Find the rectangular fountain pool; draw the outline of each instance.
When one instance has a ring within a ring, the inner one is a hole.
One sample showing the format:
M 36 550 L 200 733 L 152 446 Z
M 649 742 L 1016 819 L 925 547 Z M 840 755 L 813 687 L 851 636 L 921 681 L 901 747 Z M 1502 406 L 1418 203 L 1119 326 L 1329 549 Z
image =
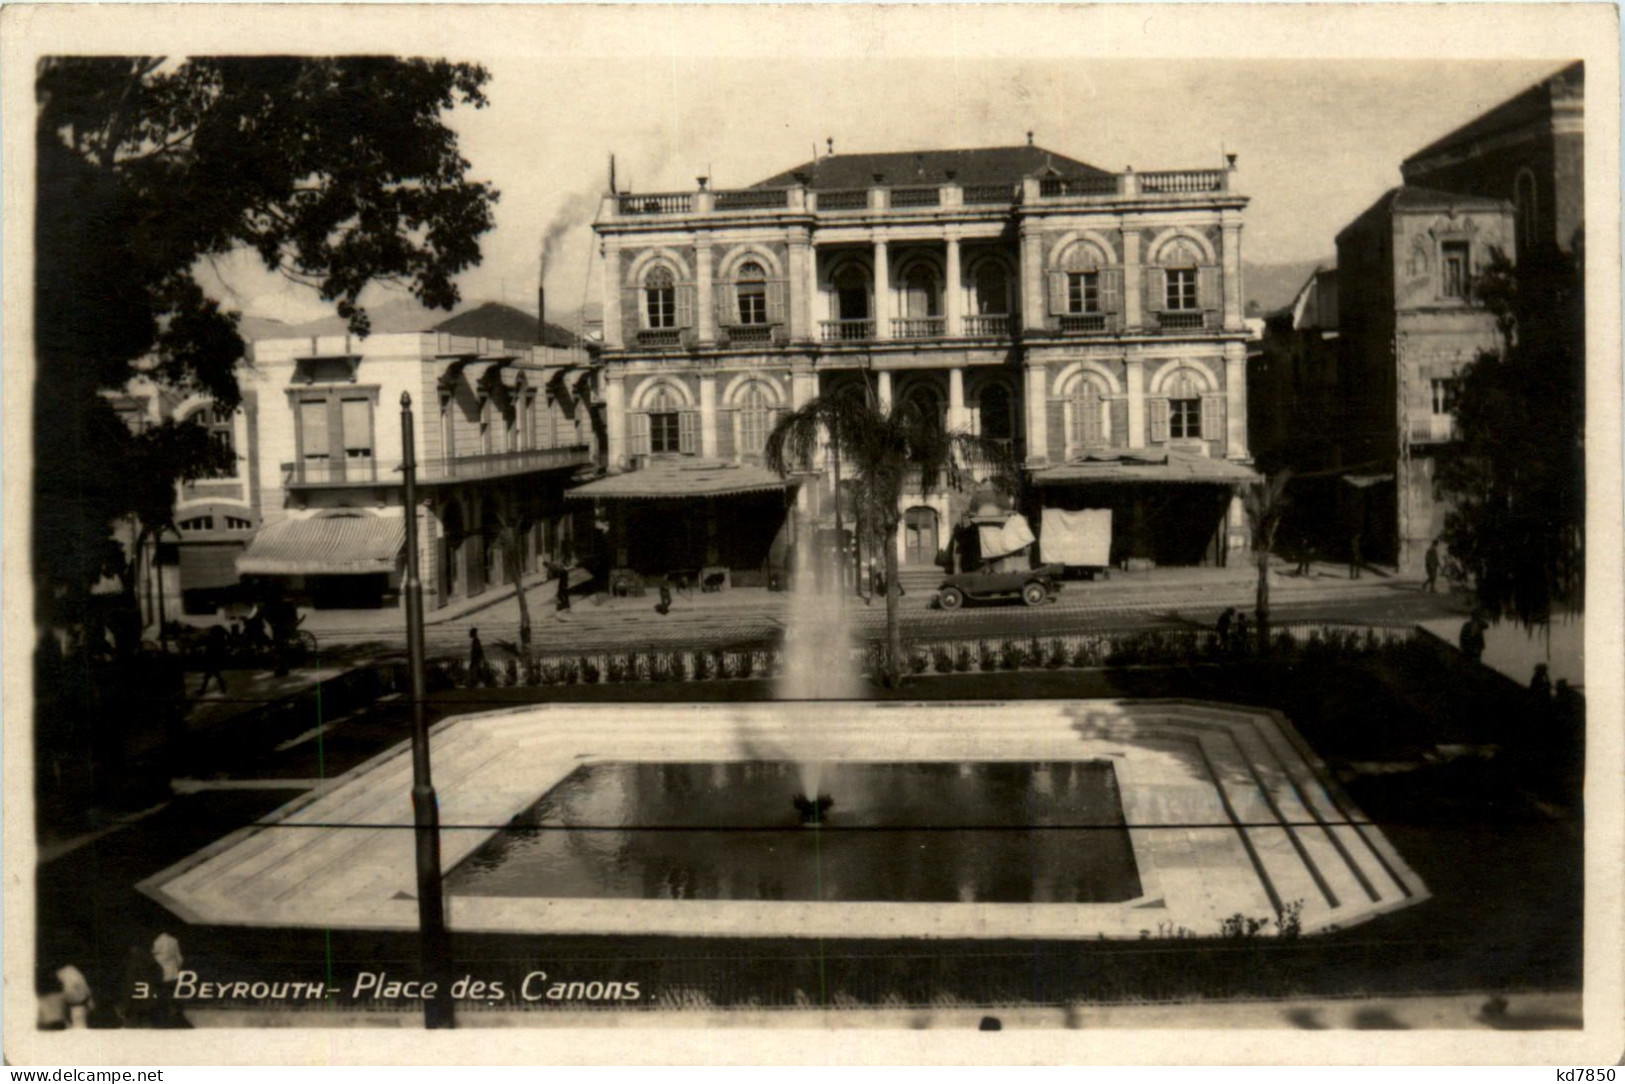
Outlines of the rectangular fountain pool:
M 1112 763 L 1095 761 L 830 763 L 813 770 L 785 762 L 615 762 L 586 765 L 572 772 L 450 873 L 446 889 L 454 896 L 479 897 L 1027 903 L 1119 903 L 1142 894 Z M 833 796 L 834 804 L 818 826 L 805 825 L 791 799 L 815 779 L 818 792 Z

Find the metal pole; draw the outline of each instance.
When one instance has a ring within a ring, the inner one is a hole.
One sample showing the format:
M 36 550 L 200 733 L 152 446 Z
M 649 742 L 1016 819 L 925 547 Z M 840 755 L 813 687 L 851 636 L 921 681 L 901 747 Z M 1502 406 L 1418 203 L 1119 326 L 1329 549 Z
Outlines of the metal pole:
M 449 995 L 449 939 L 445 926 L 437 797 L 432 783 L 429 742 L 424 702 L 426 693 L 422 586 L 419 571 L 413 413 L 409 392 L 401 396 L 406 568 L 404 583 L 412 711 L 413 802 L 416 849 L 421 961 L 424 981 L 436 983 L 436 996 L 423 1001 L 426 1028 L 454 1027 L 453 1003 Z

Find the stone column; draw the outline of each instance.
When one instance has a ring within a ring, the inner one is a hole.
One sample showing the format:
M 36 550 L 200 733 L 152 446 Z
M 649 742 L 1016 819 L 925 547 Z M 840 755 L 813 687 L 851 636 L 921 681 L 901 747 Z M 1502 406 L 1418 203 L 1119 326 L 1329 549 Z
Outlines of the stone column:
M 809 366 L 792 369 L 792 407 L 797 410 L 818 396 L 818 380 L 815 372 Z
M 948 371 L 948 388 L 947 425 L 950 430 L 964 430 L 969 428 L 969 417 L 965 406 L 964 391 L 964 366 L 953 366 Z
M 946 334 L 950 337 L 960 337 L 964 335 L 963 316 L 963 289 L 961 265 L 960 238 L 956 235 L 949 235 L 946 240 L 946 273 L 945 298 Z
M 1020 273 L 1022 328 L 1028 331 L 1036 331 L 1044 327 L 1046 296 L 1044 288 L 1044 277 L 1042 239 L 1024 223 L 1022 227 Z
M 1241 252 L 1241 222 L 1228 220 L 1229 215 L 1222 225 L 1223 250 L 1222 254 L 1223 328 L 1228 331 L 1244 329 L 1241 293 L 1242 285 Z
M 716 341 L 716 318 L 713 285 L 714 272 L 710 237 L 707 232 L 697 233 L 694 246 L 696 274 L 696 325 L 698 338 L 701 343 L 712 343 Z
M 1123 293 L 1122 297 L 1124 328 L 1139 329 L 1143 322 L 1142 304 L 1143 300 L 1140 259 L 1140 230 L 1126 227 L 1122 231 L 1123 251 Z M 1134 408 L 1131 403 L 1131 417 Z
M 1029 363 L 1026 373 L 1025 405 L 1027 458 L 1029 463 L 1041 465 L 1048 462 L 1047 371 L 1043 365 Z
M 1246 380 L 1246 345 L 1239 342 L 1227 342 L 1225 346 L 1226 424 L 1226 458 L 1245 461 L 1251 459 L 1248 443 L 1247 393 Z
M 625 380 L 623 375 L 612 373 L 607 375 L 604 384 L 605 408 L 605 422 L 607 430 L 607 449 L 608 465 L 611 470 L 625 470 L 627 450 L 625 444 L 626 433 Z
M 788 316 L 788 334 L 792 341 L 803 341 L 810 337 L 812 322 L 810 318 L 813 283 L 807 273 L 807 262 L 810 246 L 806 231 L 798 229 L 791 232 L 789 239 L 788 258 L 784 288 L 787 294 Z
M 882 415 L 890 411 L 892 403 L 892 379 L 890 370 L 880 370 L 877 374 L 877 392 L 878 408 Z
M 884 238 L 877 238 L 874 242 L 874 308 L 875 338 L 883 340 L 891 338 L 891 318 L 892 310 L 889 271 L 889 244 Z
M 1128 443 L 1130 447 L 1140 448 L 1146 445 L 1146 404 L 1143 361 L 1138 358 L 1129 358 L 1126 362 L 1126 386 L 1128 405 Z
M 700 419 L 701 457 L 713 458 L 717 455 L 718 443 L 716 399 L 716 378 L 710 375 L 702 375 L 700 379 Z
M 619 250 L 611 246 L 603 246 L 600 253 L 602 261 L 602 282 L 603 340 L 606 347 L 612 349 L 623 347 L 621 301 L 621 272 Z

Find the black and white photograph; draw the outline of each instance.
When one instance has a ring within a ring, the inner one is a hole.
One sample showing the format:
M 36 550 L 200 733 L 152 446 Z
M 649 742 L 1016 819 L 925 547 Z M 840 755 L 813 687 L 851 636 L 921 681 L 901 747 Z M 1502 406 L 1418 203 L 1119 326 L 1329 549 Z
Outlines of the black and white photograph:
M 1614 1064 L 1622 1050 L 1618 22 L 1613 5 L 452 6 L 8 7 L 5 11 L 5 1032 L 9 1064 L 660 1060 L 664 1035 L 689 1034 L 686 1060 L 828 1062 L 842 1042 L 846 1060 Z

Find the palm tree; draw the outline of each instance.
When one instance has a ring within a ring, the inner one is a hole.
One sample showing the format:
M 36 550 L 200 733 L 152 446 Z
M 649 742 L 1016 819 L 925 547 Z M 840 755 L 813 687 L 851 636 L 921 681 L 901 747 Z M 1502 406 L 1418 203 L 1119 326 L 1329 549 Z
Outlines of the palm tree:
M 1010 492 L 1014 487 L 1015 466 L 1007 443 L 967 433 L 945 431 L 937 418 L 928 416 L 909 400 L 882 409 L 871 394 L 857 395 L 838 393 L 818 396 L 782 418 L 768 436 L 765 451 L 766 465 L 783 475 L 809 468 L 816 451 L 826 441 L 844 460 L 853 477 L 854 506 L 859 520 L 869 526 L 880 541 L 885 563 L 887 644 L 886 681 L 893 686 L 900 680 L 902 652 L 898 614 L 899 596 L 896 536 L 902 519 L 900 508 L 906 482 L 917 481 L 922 492 L 929 492 L 943 482 L 958 489 L 968 467 L 984 467 L 991 482 Z
M 500 551 L 503 564 L 509 581 L 514 587 L 520 616 L 519 641 L 522 648 L 528 648 L 531 642 L 532 629 L 527 597 L 522 580 L 523 539 L 530 526 L 527 517 L 499 512 L 496 517 L 496 531 L 494 540 Z
M 1267 654 L 1270 647 L 1268 564 L 1277 531 L 1286 509 L 1285 488 L 1291 477 L 1291 470 L 1284 469 L 1271 477 L 1261 477 L 1246 484 L 1241 491 L 1241 499 L 1250 526 L 1252 554 L 1257 571 L 1256 600 L 1257 634 L 1260 654 Z

